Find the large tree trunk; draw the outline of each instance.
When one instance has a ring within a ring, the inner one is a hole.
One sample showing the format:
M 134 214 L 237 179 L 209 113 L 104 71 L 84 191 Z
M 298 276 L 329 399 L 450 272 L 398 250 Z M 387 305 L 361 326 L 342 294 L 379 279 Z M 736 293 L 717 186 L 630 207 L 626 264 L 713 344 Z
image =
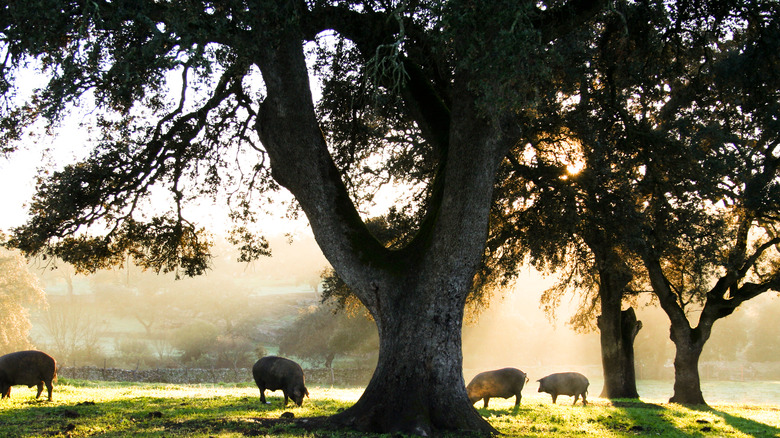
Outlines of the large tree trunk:
M 706 404 L 702 393 L 698 365 L 699 359 L 703 349 L 704 341 L 696 329 L 691 329 L 686 327 L 672 328 L 670 338 L 674 342 L 676 350 L 674 362 L 675 375 L 674 388 L 674 393 L 669 402 L 693 405 L 701 405 Z
M 602 308 L 602 313 L 598 321 L 600 332 L 602 360 L 604 379 L 604 386 L 600 397 L 612 399 L 621 398 L 639 398 L 636 386 L 636 381 L 633 344 L 636 336 L 643 324 L 637 320 L 633 308 L 621 311 L 618 307 L 617 311 L 606 309 Z
M 623 294 L 632 277 L 631 272 L 620 259 L 617 253 L 606 245 L 605 240 L 593 234 L 588 242 L 597 255 L 599 268 L 599 295 L 601 307 L 601 314 L 598 318 L 598 327 L 600 331 L 601 352 L 604 381 L 601 397 L 612 399 L 621 398 L 638 398 L 634 362 L 634 341 L 643 324 L 637 320 L 633 307 L 622 311 Z
M 407 299 L 387 304 L 393 307 L 393 311 L 384 313 L 377 322 L 380 340 L 380 349 L 377 367 L 370 382 L 358 402 L 352 407 L 332 418 L 334 422 L 366 432 L 400 433 L 429 436 L 436 430 L 466 430 L 488 434 L 497 432 L 477 412 L 467 398 L 462 372 L 461 335 L 463 307 L 457 300 L 430 301 L 431 294 L 415 294 L 406 294 Z M 420 317 L 421 310 L 425 317 Z

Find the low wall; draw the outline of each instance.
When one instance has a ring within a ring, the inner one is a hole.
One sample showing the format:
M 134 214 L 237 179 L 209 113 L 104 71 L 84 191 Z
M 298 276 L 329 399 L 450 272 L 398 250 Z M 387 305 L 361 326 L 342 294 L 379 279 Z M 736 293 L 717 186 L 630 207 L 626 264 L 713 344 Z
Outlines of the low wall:
M 232 383 L 253 382 L 251 370 L 247 368 L 233 369 L 228 368 L 214 369 L 183 368 L 132 370 L 113 368 L 89 367 L 63 367 L 58 370 L 58 376 L 64 378 L 103 381 L 139 382 L 162 383 L 190 384 L 203 383 Z M 332 375 L 329 369 L 310 369 L 304 371 L 307 385 L 365 386 L 370 379 L 373 370 L 363 369 L 334 369 Z

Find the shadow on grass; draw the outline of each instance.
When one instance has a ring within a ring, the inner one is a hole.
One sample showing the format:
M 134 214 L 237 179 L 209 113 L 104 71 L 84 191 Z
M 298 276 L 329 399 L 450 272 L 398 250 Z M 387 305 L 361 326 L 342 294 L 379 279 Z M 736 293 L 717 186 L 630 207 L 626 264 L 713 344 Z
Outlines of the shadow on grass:
M 616 399 L 607 401 L 611 406 L 615 408 L 615 415 L 622 417 L 623 421 L 616 420 L 611 422 L 607 421 L 602 421 L 603 425 L 615 431 L 633 434 L 671 436 L 680 431 L 665 417 L 666 408 L 661 405 L 644 402 L 639 399 Z
M 780 428 L 775 427 L 758 421 L 742 417 L 719 410 L 713 408 L 705 405 L 692 407 L 691 409 L 702 412 L 711 413 L 722 418 L 726 423 L 735 429 L 747 435 L 755 437 L 780 437 Z
M 567 436 L 577 434 L 587 434 L 581 436 L 596 436 L 607 435 L 619 437 L 630 437 L 639 435 L 672 437 L 707 436 L 726 436 L 739 432 L 756 437 L 780 437 L 778 428 L 762 423 L 751 417 L 749 413 L 742 417 L 737 414 L 711 409 L 707 407 L 689 407 L 673 404 L 657 404 L 645 402 L 638 399 L 619 399 L 608 401 L 601 399 L 585 407 L 577 406 L 573 407 L 565 406 L 547 408 L 542 405 L 532 405 L 515 409 L 502 408 L 494 409 L 478 409 L 481 415 L 509 436 L 527 436 L 537 434 L 552 434 L 556 436 Z

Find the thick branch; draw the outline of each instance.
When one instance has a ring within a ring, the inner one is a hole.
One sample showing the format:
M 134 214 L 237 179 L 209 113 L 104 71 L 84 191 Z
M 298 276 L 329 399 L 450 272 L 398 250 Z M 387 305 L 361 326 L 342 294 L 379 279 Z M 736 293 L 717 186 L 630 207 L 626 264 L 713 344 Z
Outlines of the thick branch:
M 268 153 L 274 178 L 293 193 L 310 221 L 316 240 L 330 262 L 348 283 L 355 286 L 355 292 L 369 309 L 376 305 L 376 298 L 372 293 L 372 277 L 384 275 L 376 269 L 358 269 L 362 266 L 382 266 L 390 254 L 370 233 L 359 216 L 328 150 L 316 118 L 299 31 L 292 27 L 287 29 L 272 41 L 263 41 L 258 45 L 263 47 L 257 55 L 257 61 L 267 86 L 267 98 L 262 102 L 258 116 L 257 132 Z
M 439 71 L 432 56 L 426 56 L 425 64 L 407 55 L 398 54 L 407 75 L 402 87 L 402 95 L 407 106 L 426 140 L 442 154 L 446 153 L 450 130 L 450 113 L 449 102 L 436 90 L 448 88 L 448 84 L 437 83 L 436 78 L 430 76 L 432 72 Z M 384 14 L 371 11 L 360 13 L 341 6 L 330 6 L 315 9 L 307 13 L 303 22 L 306 37 L 311 40 L 321 31 L 332 29 L 356 44 L 366 61 L 376 56 L 378 47 L 388 46 L 395 42 L 396 36 L 400 30 L 398 20 L 393 18 L 392 13 Z M 424 42 L 409 42 L 417 47 L 424 47 Z M 410 31 L 419 37 L 423 33 L 415 32 L 410 24 Z M 380 78 L 388 81 L 393 78 Z

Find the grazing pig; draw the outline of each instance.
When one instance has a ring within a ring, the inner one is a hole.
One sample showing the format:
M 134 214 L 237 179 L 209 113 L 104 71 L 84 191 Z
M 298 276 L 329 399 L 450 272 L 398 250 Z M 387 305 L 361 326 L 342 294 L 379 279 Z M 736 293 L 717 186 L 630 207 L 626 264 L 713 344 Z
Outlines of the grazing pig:
M 539 380 L 540 386 L 538 392 L 546 392 L 551 394 L 553 403 L 555 403 L 558 395 L 563 395 L 574 396 L 573 406 L 577 401 L 581 394 L 583 405 L 587 405 L 586 395 L 589 382 L 585 376 L 579 373 L 573 372 L 567 372 L 565 373 L 558 373 L 549 375 Z
M 56 378 L 56 361 L 49 355 L 40 351 L 20 351 L 0 356 L 0 394 L 2 394 L 2 398 L 10 397 L 11 386 L 18 385 L 37 386 L 37 390 L 36 400 L 41 394 L 45 383 L 48 393 L 48 400 L 52 401 L 52 383 Z
M 476 375 L 466 387 L 469 399 L 473 404 L 482 398 L 484 401 L 484 407 L 488 408 L 489 398 L 494 397 L 509 398 L 516 395 L 515 407 L 519 406 L 522 397 L 521 392 L 528 379 L 525 373 L 518 369 L 514 368 L 504 368 L 502 369 L 483 372 Z
M 261 394 L 261 403 L 267 403 L 264 392 L 267 388 L 272 391 L 281 389 L 284 394 L 284 406 L 286 406 L 288 401 L 288 397 L 294 401 L 298 406 L 302 405 L 304 395 L 308 397 L 309 395 L 308 391 L 304 384 L 304 374 L 300 365 L 293 361 L 285 358 L 273 356 L 266 356 L 257 361 L 254 365 L 252 371 L 253 376 Z

